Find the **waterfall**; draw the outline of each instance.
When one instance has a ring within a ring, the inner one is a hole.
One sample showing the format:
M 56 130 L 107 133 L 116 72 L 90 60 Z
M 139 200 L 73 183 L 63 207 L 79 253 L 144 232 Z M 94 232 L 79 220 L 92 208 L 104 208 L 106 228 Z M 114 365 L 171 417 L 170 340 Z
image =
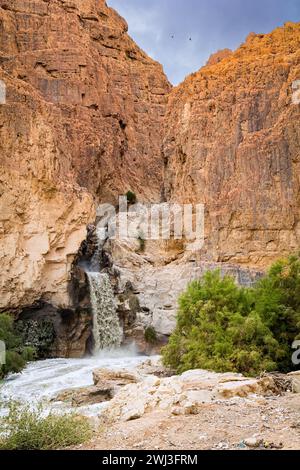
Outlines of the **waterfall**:
M 122 331 L 120 326 L 115 303 L 114 295 L 110 280 L 108 275 L 100 272 L 87 272 L 89 282 L 93 319 L 94 354 L 98 352 L 102 349 L 110 349 L 119 347 L 122 340 Z

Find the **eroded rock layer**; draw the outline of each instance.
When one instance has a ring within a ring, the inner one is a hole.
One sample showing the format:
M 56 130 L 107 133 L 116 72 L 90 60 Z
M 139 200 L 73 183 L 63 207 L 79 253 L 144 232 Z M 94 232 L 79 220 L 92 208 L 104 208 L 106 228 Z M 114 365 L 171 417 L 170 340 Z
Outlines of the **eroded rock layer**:
M 227 262 L 265 268 L 274 260 L 299 248 L 300 236 L 300 106 L 296 94 L 300 76 L 300 24 L 289 23 L 267 35 L 250 34 L 245 43 L 234 53 L 226 50 L 213 56 L 206 66 L 186 79 L 184 83 L 174 89 L 169 100 L 164 141 L 164 156 L 166 165 L 165 184 L 165 199 L 186 203 L 204 203 L 206 208 L 206 242 L 200 258 L 215 262 Z
M 1 274 L 0 289 L 0 309 L 22 308 L 38 300 L 49 302 L 61 308 L 69 307 L 68 283 L 72 263 L 81 243 L 86 238 L 86 225 L 95 219 L 95 201 L 114 202 L 117 196 L 131 189 L 143 200 L 159 199 L 162 185 L 161 130 L 169 84 L 160 66 L 139 49 L 127 34 L 127 23 L 113 10 L 108 8 L 104 0 L 35 0 L 0 0 L 0 78 L 6 88 L 6 104 L 0 104 L 1 162 L 0 185 Z

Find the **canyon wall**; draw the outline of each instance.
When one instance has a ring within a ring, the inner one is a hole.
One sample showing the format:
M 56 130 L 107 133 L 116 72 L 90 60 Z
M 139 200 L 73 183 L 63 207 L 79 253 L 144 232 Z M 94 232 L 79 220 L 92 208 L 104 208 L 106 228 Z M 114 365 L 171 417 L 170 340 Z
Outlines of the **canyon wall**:
M 204 203 L 206 210 L 206 239 L 204 248 L 200 255 L 203 261 L 229 263 L 258 268 L 266 268 L 274 260 L 300 248 L 300 100 L 294 99 L 300 74 L 300 24 L 289 23 L 268 35 L 250 34 L 245 43 L 235 52 L 225 50 L 212 56 L 207 65 L 189 77 L 171 93 L 166 118 L 163 150 L 166 168 L 165 177 L 165 199 L 185 203 Z
M 88 348 L 92 325 L 89 294 L 85 274 L 73 260 L 90 259 L 94 252 L 96 208 L 100 202 L 117 203 L 117 197 L 132 189 L 140 202 L 205 203 L 205 248 L 196 252 L 186 250 L 185 242 L 146 242 L 141 250 L 139 231 L 133 241 L 106 242 L 104 270 L 111 276 L 116 295 L 118 312 L 125 331 L 143 345 L 145 328 L 154 327 L 160 337 L 168 336 L 174 328 L 178 295 L 190 280 L 200 277 L 205 269 L 219 267 L 235 276 L 240 283 L 251 284 L 273 260 L 299 248 L 300 230 L 300 91 L 300 25 L 290 23 L 268 35 L 250 34 L 245 43 L 235 52 L 225 49 L 213 55 L 205 66 L 173 90 L 164 74 L 161 65 L 149 58 L 128 36 L 126 22 L 102 0 L 0 0 L 0 261 L 0 311 L 13 311 L 24 321 L 51 319 L 57 339 L 51 350 L 51 355 L 82 356 Z M 87 237 L 87 227 L 94 241 L 82 243 Z
M 0 104 L 0 159 L 1 163 L 0 184 L 0 255 L 1 263 L 0 286 L 0 310 L 20 309 L 41 300 L 61 308 L 68 308 L 71 302 L 68 291 L 72 262 L 86 234 L 86 226 L 95 220 L 95 209 L 98 202 L 115 202 L 118 195 L 131 190 L 136 192 L 141 200 L 159 199 L 162 185 L 161 132 L 167 94 L 171 87 L 163 72 L 162 67 L 140 50 L 127 34 L 127 23 L 112 9 L 108 8 L 104 0 L 0 0 L 0 79 L 6 88 L 6 103 Z

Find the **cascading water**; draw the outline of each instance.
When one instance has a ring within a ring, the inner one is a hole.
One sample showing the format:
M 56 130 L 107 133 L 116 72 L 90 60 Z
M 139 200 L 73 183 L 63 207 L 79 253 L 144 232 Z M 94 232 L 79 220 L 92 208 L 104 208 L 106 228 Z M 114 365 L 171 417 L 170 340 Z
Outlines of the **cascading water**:
M 117 370 L 124 369 L 132 371 L 148 358 L 141 356 L 137 356 L 134 347 L 128 348 L 129 347 L 108 352 L 106 351 L 100 352 L 97 356 L 87 357 L 83 359 L 51 359 L 38 361 L 29 363 L 22 373 L 10 375 L 0 385 L 0 417 L 8 413 L 8 405 L 11 400 L 34 407 L 42 405 L 44 414 L 52 412 L 64 413 L 67 412 L 74 412 L 74 408 L 68 402 L 56 402 L 55 399 L 60 392 L 71 389 L 78 389 L 78 387 L 90 387 L 93 383 L 92 374 L 95 369 L 99 368 L 103 368 L 111 370 Z M 88 416 L 99 416 L 105 407 L 107 403 L 101 403 L 92 405 L 84 404 L 75 411 L 79 413 Z
M 97 272 L 87 272 L 89 282 L 93 319 L 94 355 L 103 349 L 111 349 L 120 347 L 122 339 L 122 331 L 120 327 L 118 316 L 115 303 L 114 294 L 108 274 Z

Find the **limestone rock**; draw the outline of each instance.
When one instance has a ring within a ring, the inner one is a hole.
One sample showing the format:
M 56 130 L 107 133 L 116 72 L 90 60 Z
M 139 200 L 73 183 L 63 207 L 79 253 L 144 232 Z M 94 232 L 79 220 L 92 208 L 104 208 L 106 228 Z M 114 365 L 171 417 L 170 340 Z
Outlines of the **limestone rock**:
M 71 402 L 72 406 L 77 407 L 84 405 L 89 405 L 96 404 L 108 401 L 112 399 L 114 395 L 114 390 L 109 386 L 104 387 L 96 386 L 92 386 L 90 387 L 86 387 L 75 389 L 70 390 L 66 390 L 55 397 L 52 401 L 61 402 Z
M 144 377 L 140 382 L 123 387 L 109 403 L 104 413 L 104 421 L 126 421 L 140 418 L 146 413 L 157 411 L 167 411 L 175 415 L 188 415 L 201 413 L 203 407 L 211 405 L 219 400 L 232 400 L 255 399 L 259 396 L 272 396 L 276 391 L 272 378 L 254 379 L 248 379 L 239 374 L 220 374 L 203 370 L 191 370 L 179 376 L 165 377 L 157 377 L 152 375 Z
M 297 372 L 293 372 L 289 374 L 288 373 L 288 377 L 290 377 L 292 381 L 292 391 L 295 393 L 300 393 L 300 371 L 295 371 Z
M 143 252 L 138 252 L 134 240 L 134 232 L 127 241 L 111 240 L 103 246 L 112 263 L 112 269 L 117 273 L 117 287 L 119 302 L 119 308 L 124 316 L 129 315 L 124 311 L 127 307 L 136 321 L 124 325 L 130 338 L 135 340 L 140 350 L 148 352 L 151 346 L 145 344 L 144 331 L 149 326 L 153 327 L 158 337 L 160 346 L 163 342 L 163 338 L 170 335 L 174 330 L 176 323 L 176 315 L 178 307 L 178 298 L 190 282 L 201 278 L 206 271 L 219 268 L 223 275 L 228 274 L 232 275 L 240 285 L 251 285 L 262 273 L 242 268 L 236 265 L 203 262 L 199 254 L 187 251 L 183 243 L 176 245 L 176 241 L 159 241 L 147 240 Z M 140 219 L 141 215 L 137 213 L 133 219 L 136 230 L 136 239 L 140 229 Z M 134 308 L 131 308 L 133 296 L 136 300 Z M 152 353 L 158 353 L 157 349 L 153 348 Z M 130 285 L 130 296 L 127 290 Z
M 145 361 L 139 366 L 137 368 L 138 373 L 142 375 L 142 376 L 149 375 L 153 375 L 159 377 L 167 377 L 171 375 L 171 371 L 170 371 L 163 366 L 161 356 L 152 356 L 152 357 Z
M 94 385 L 87 387 L 83 387 L 76 389 L 65 390 L 57 395 L 52 401 L 58 401 L 69 402 L 75 407 L 100 403 L 110 401 L 119 392 L 121 388 L 129 384 L 134 384 L 139 382 L 142 380 L 142 376 L 137 372 L 133 372 L 125 370 L 97 369 L 93 371 L 93 379 Z
M 197 72 L 193 74 L 171 92 L 165 124 L 163 152 L 166 163 L 165 182 L 165 198 L 178 203 L 203 203 L 205 207 L 205 244 L 201 254 L 202 260 L 235 264 L 265 269 L 275 260 L 298 249 L 300 241 L 299 171 L 300 167 L 300 105 L 295 103 L 293 85 L 300 77 L 300 24 L 289 23 L 267 35 L 251 35 L 245 43 L 231 55 L 218 62 L 214 60 Z
M 141 379 L 138 373 L 122 370 L 98 369 L 97 369 L 93 373 L 93 381 L 96 387 L 104 383 L 112 383 L 116 386 L 120 387 L 132 383 L 138 383 Z
M 229 49 L 226 48 L 226 49 L 221 50 L 211 55 L 206 65 L 209 66 L 215 65 L 216 64 L 229 57 L 233 54 L 233 51 Z

